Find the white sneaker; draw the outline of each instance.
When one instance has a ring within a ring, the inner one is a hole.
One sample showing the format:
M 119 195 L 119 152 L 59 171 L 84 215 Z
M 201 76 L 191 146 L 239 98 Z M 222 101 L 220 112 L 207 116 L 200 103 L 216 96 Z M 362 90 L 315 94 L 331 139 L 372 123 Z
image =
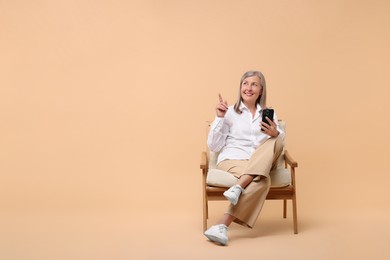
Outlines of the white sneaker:
M 236 205 L 238 201 L 241 194 L 244 190 L 240 185 L 237 184 L 231 187 L 226 191 L 222 194 L 234 205 Z
M 220 225 L 215 225 L 211 227 L 206 231 L 204 233 L 205 236 L 210 240 L 214 242 L 216 242 L 222 245 L 226 245 L 228 241 L 227 233 L 228 229 L 228 227 L 227 226 L 223 224 L 218 224 Z

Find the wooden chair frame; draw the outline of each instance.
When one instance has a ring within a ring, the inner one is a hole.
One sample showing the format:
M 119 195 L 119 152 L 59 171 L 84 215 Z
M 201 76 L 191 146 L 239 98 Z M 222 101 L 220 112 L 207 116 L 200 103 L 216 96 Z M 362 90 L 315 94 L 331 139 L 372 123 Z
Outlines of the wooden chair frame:
M 293 228 L 294 234 L 298 234 L 297 208 L 296 195 L 295 169 L 299 164 L 292 158 L 287 150 L 285 150 L 283 156 L 284 156 L 285 168 L 290 168 L 291 178 L 291 183 L 289 186 L 278 188 L 271 187 L 268 194 L 266 198 L 268 200 L 283 200 L 283 218 L 287 218 L 287 200 L 292 200 L 293 222 Z M 203 228 L 204 232 L 207 228 L 208 210 L 208 201 L 226 200 L 222 193 L 229 188 L 225 188 L 208 186 L 206 182 L 207 174 L 209 166 L 209 160 L 207 152 L 201 152 L 200 168 L 202 171 L 203 204 Z

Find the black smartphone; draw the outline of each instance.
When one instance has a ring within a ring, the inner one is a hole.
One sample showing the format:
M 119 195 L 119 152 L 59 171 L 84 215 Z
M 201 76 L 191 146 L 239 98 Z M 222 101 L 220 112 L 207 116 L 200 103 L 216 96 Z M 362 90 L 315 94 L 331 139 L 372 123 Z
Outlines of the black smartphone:
M 267 116 L 272 122 L 274 119 L 274 109 L 269 108 L 265 108 L 264 110 L 263 108 L 262 115 L 262 122 L 263 122 L 269 125 L 269 123 L 266 118 Z M 262 128 L 261 130 L 263 130 Z

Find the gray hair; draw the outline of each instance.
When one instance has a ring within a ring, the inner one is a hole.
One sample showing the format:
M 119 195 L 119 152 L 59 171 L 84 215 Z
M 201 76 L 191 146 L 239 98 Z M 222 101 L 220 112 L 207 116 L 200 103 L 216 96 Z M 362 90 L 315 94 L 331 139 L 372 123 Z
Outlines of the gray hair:
M 237 102 L 236 102 L 234 106 L 234 110 L 239 114 L 243 113 L 240 109 L 240 105 L 242 101 L 241 92 L 241 87 L 244 80 L 249 77 L 256 76 L 260 79 L 260 85 L 262 89 L 262 93 L 257 100 L 256 103 L 258 103 L 262 109 L 266 108 L 266 83 L 264 75 L 259 71 L 247 71 L 241 78 L 239 89 Z

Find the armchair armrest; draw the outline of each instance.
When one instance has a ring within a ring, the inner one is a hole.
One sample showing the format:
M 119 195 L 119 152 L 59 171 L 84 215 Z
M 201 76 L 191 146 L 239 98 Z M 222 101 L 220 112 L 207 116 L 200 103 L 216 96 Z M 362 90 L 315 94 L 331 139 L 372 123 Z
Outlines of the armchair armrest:
M 201 154 L 200 163 L 200 169 L 204 170 L 202 171 L 207 171 L 208 168 L 207 153 L 203 151 Z
M 285 152 L 285 160 L 287 164 L 294 168 L 294 167 L 298 167 L 298 163 L 293 159 L 287 150 Z

